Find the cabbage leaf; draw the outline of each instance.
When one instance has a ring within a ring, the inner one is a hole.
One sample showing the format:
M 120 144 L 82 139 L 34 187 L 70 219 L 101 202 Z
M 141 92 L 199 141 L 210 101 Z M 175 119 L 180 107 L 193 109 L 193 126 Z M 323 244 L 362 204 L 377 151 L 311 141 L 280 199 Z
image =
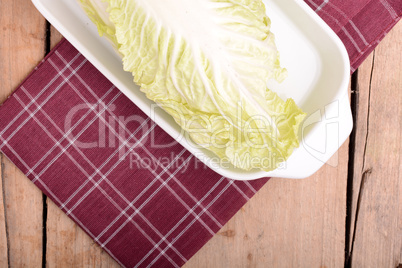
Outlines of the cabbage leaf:
M 286 78 L 288 72 L 280 66 L 279 53 L 275 44 L 274 36 L 270 31 L 270 20 L 267 16 L 264 3 L 260 0 L 104 0 L 79 0 L 86 13 L 97 26 L 100 34 L 105 35 L 114 43 L 122 57 L 124 70 L 132 73 L 135 81 L 147 97 L 158 104 L 175 119 L 197 145 L 212 151 L 224 161 L 244 170 L 258 169 L 270 171 L 275 169 L 292 154 L 294 148 L 299 146 L 299 127 L 305 115 L 292 99 L 283 100 L 266 86 L 268 79 L 275 79 L 280 82 Z

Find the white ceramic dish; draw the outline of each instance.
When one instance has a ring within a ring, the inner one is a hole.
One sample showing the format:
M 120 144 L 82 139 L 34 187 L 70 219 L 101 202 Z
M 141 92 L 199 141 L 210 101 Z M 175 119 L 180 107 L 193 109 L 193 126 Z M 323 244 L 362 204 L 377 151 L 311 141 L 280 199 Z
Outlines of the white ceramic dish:
M 270 82 L 270 88 L 277 92 L 283 98 L 292 97 L 296 102 L 308 115 L 302 127 L 301 145 L 281 167 L 271 172 L 265 172 L 257 170 L 245 171 L 231 167 L 223 167 L 212 160 L 215 156 L 205 149 L 195 148 L 190 141 L 181 135 L 181 129 L 168 114 L 159 109 L 152 111 L 151 107 L 153 103 L 144 96 L 134 84 L 131 74 L 123 71 L 121 60 L 107 40 L 98 36 L 96 28 L 81 9 L 75 0 L 31 0 L 34 4 L 50 23 L 55 27 L 98 69 L 145 113 L 153 118 L 156 123 L 197 157 L 215 171 L 223 176 L 238 180 L 250 180 L 265 177 L 304 178 L 313 174 L 336 153 L 339 148 L 349 135 L 352 129 L 352 119 L 347 91 L 349 79 L 349 61 L 347 52 L 341 41 L 322 19 L 301 0 L 264 0 L 267 8 L 267 12 L 272 21 L 272 30 L 276 37 L 276 42 L 281 54 L 281 64 L 289 70 L 289 77 L 281 84 Z

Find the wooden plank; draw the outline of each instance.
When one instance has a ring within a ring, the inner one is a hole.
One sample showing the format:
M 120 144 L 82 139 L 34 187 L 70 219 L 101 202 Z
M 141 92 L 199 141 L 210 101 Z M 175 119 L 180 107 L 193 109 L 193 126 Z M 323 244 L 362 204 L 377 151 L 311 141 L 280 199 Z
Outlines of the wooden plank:
M 0 94 L 0 102 L 1 104 L 42 59 L 44 54 L 45 21 L 29 0 L 0 0 L 1 11 L 0 16 L 0 79 L 1 83 Z M 42 193 L 6 158 L 2 156 L 3 176 L 3 184 L 5 211 L 0 218 L 4 218 L 7 228 L 8 237 L 9 263 L 11 267 L 40 267 L 42 262 Z
M 119 265 L 70 219 L 52 202 L 48 200 L 47 242 L 46 267 L 119 267 Z
M 6 219 L 8 238 L 9 258 L 11 267 L 40 267 L 42 263 L 42 203 L 42 194 L 39 189 L 35 186 L 9 161 L 5 159 L 4 164 L 4 197 L 6 209 Z
M 402 45 L 402 23 L 400 22 L 385 38 L 368 60 L 359 68 L 358 81 L 358 116 L 356 128 L 356 141 L 354 163 L 354 188 L 353 192 L 351 240 L 351 256 L 350 264 L 354 267 L 397 267 L 402 261 L 402 161 L 401 155 L 402 151 L 401 142 L 402 128 L 402 57 L 401 53 Z
M 295 180 L 275 178 L 260 190 L 252 200 L 224 226 L 222 230 L 187 263 L 184 267 L 343 267 L 344 259 L 346 192 L 348 153 L 348 142 L 346 142 L 330 162 L 334 163 L 338 161 L 337 168 L 326 165 L 317 173 L 311 177 L 303 180 Z
M 63 36 L 52 26 L 50 26 L 50 49 L 53 49 L 63 38 Z
M 71 220 L 51 201 L 47 199 L 48 208 L 47 221 L 47 246 L 46 263 L 47 267 L 119 267 L 119 265 L 104 251 L 81 229 Z M 62 36 L 55 28 L 51 27 L 50 42 L 50 47 L 53 48 L 62 38 Z
M 351 179 L 353 184 L 351 193 L 352 197 L 350 213 L 351 220 L 350 225 L 349 254 L 346 258 L 346 263 L 351 266 L 350 253 L 353 243 L 353 236 L 355 225 L 357 203 L 360 185 L 361 181 L 362 161 L 361 157 L 364 153 L 364 146 L 362 146 L 362 142 L 367 135 L 368 101 L 368 89 L 370 88 L 371 76 L 371 70 L 373 62 L 373 52 L 363 63 L 358 70 L 357 88 L 355 94 L 356 101 L 355 108 L 356 109 L 354 130 L 356 139 L 354 147 L 353 155 L 354 162 L 350 172 L 353 174 Z

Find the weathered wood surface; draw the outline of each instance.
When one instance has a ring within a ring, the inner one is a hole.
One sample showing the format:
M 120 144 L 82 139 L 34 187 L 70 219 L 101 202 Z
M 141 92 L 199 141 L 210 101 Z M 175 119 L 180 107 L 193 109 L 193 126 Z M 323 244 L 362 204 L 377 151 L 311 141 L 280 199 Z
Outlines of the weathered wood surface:
M 341 147 L 339 154 L 339 163 L 337 167 L 325 166 L 313 176 L 304 180 L 273 179 L 250 200 L 240 212 L 202 249 L 187 263 L 186 267 L 342 267 L 344 263 L 346 192 L 348 143 Z
M 402 25 L 400 22 L 382 42 L 360 68 L 358 72 L 356 101 L 357 111 L 356 137 L 354 157 L 354 175 L 352 212 L 351 245 L 352 255 L 350 261 L 353 267 L 397 267 L 402 261 L 402 151 L 401 143 L 402 131 Z
M 12 267 L 40 267 L 42 263 L 42 222 L 43 202 L 42 193 L 7 159 L 1 154 L 2 178 L 2 194 L 0 208 L 0 233 L 0 266 L 6 268 L 8 264 Z M 2 103 L 42 59 L 44 55 L 45 25 L 45 21 L 28 0 L 0 0 L 0 86 L 0 102 Z
M 402 222 L 401 141 L 401 94 L 402 82 L 401 35 L 402 23 L 399 23 L 358 71 L 357 86 L 351 90 L 359 92 L 354 96 L 358 104 L 357 111 L 356 138 L 352 143 L 352 149 L 345 143 L 332 161 L 337 167 L 326 165 L 310 179 L 300 180 L 273 179 L 202 249 L 184 266 L 186 267 L 343 267 L 345 262 L 345 249 L 354 251 L 349 263 L 354 267 L 395 267 L 402 262 Z M 48 199 L 42 200 L 42 194 L 8 160 L 1 156 L 0 213 L 0 267 L 40 267 L 42 263 L 48 267 L 117 267 L 119 266 L 58 208 Z M 53 28 L 46 33 L 45 21 L 28 0 L 0 0 L 0 60 L 0 104 L 8 96 L 43 57 L 47 49 L 53 47 L 62 37 Z M 350 232 L 344 222 L 349 210 Z M 346 202 L 349 196 L 351 202 L 348 211 Z M 358 198 L 360 202 L 358 213 L 356 211 Z M 353 190 L 348 192 L 348 182 Z

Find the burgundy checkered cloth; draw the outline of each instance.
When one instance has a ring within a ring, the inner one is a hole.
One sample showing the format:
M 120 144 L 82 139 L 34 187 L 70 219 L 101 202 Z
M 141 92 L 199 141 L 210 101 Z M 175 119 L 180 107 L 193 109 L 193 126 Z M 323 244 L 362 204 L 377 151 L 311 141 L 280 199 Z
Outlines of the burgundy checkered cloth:
M 177 267 L 183 265 L 192 256 L 266 183 L 267 179 L 248 182 L 237 182 L 221 177 L 206 167 L 157 126 L 102 75 L 70 44 L 64 40 L 56 47 L 0 108 L 0 150 L 19 168 L 50 198 L 114 258 L 124 267 Z M 309 4 L 332 26 L 346 44 L 354 70 L 397 21 L 401 14 L 401 1 L 382 0 L 372 1 L 308 0 Z
M 399 20 L 402 14 L 402 0 L 304 0 L 317 14 L 321 16 L 326 23 L 334 30 L 343 42 L 347 49 L 349 55 L 351 66 L 351 72 L 353 73 Z

